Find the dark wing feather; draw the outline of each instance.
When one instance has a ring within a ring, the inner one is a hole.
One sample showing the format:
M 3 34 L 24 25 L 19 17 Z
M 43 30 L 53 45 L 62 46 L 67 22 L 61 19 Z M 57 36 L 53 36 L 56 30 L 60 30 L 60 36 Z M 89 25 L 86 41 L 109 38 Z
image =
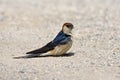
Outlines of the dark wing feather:
M 55 46 L 52 42 L 49 42 L 49 43 L 41 48 L 28 52 L 25 54 L 32 54 L 45 53 L 49 51 L 49 50 L 53 50 Z
M 70 40 L 71 40 L 71 36 L 69 35 L 67 35 L 61 31 L 60 33 L 59 31 L 59 33 L 52 42 L 56 45 L 59 45 L 62 44 L 60 45 L 65 44 Z
M 54 49 L 57 45 L 64 44 L 66 44 L 70 38 L 67 34 L 66 36 L 62 31 L 60 31 L 53 41 L 50 42 L 46 45 L 39 49 L 34 50 L 26 53 L 27 54 L 32 54 L 45 53 L 49 51 Z

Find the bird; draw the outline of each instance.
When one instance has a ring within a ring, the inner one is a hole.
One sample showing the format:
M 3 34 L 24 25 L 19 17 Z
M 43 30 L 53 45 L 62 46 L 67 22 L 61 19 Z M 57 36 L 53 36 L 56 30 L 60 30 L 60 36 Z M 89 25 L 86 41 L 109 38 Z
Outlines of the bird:
M 73 43 L 72 36 L 72 31 L 74 27 L 72 23 L 66 22 L 68 23 L 64 23 L 62 26 L 62 28 L 55 38 L 51 41 L 49 42 L 44 46 L 38 49 L 36 49 L 32 51 L 25 53 L 28 55 L 33 57 L 34 56 L 49 55 L 55 56 L 59 56 L 63 55 L 71 48 Z

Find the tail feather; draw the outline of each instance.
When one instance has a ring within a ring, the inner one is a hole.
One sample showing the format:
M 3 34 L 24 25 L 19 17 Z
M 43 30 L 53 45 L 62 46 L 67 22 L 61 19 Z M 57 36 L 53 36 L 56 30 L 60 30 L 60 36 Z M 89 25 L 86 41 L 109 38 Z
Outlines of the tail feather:
M 42 49 L 38 49 L 25 53 L 28 54 L 39 54 L 46 53 L 40 50 Z
M 41 48 L 28 52 L 25 54 L 40 54 L 45 53 L 49 51 L 54 49 L 55 45 L 51 42 L 49 42 L 49 43 Z

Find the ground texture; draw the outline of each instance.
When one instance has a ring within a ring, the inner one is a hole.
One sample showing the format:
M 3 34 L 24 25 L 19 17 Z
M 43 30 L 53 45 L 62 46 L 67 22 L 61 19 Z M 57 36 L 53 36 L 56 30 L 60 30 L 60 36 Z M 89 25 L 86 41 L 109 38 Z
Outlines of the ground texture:
M 120 80 L 120 0 L 64 0 L 0 0 L 0 80 Z M 15 59 L 12 57 L 20 56 L 24 56 L 26 52 L 40 47 L 48 42 L 53 39 L 60 30 L 63 23 L 70 22 L 74 24 L 75 28 L 73 32 L 73 38 L 74 42 L 73 46 L 69 52 L 75 54 L 70 56 L 56 57 L 43 57 L 24 59 Z

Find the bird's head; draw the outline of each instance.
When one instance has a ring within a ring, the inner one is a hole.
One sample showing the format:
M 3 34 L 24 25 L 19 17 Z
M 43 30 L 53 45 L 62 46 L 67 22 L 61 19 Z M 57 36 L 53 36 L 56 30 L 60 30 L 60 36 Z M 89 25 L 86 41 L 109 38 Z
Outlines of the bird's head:
M 64 23 L 62 27 L 62 31 L 66 34 L 68 35 L 72 35 L 72 29 L 74 28 L 73 25 L 74 24 L 68 23 Z

